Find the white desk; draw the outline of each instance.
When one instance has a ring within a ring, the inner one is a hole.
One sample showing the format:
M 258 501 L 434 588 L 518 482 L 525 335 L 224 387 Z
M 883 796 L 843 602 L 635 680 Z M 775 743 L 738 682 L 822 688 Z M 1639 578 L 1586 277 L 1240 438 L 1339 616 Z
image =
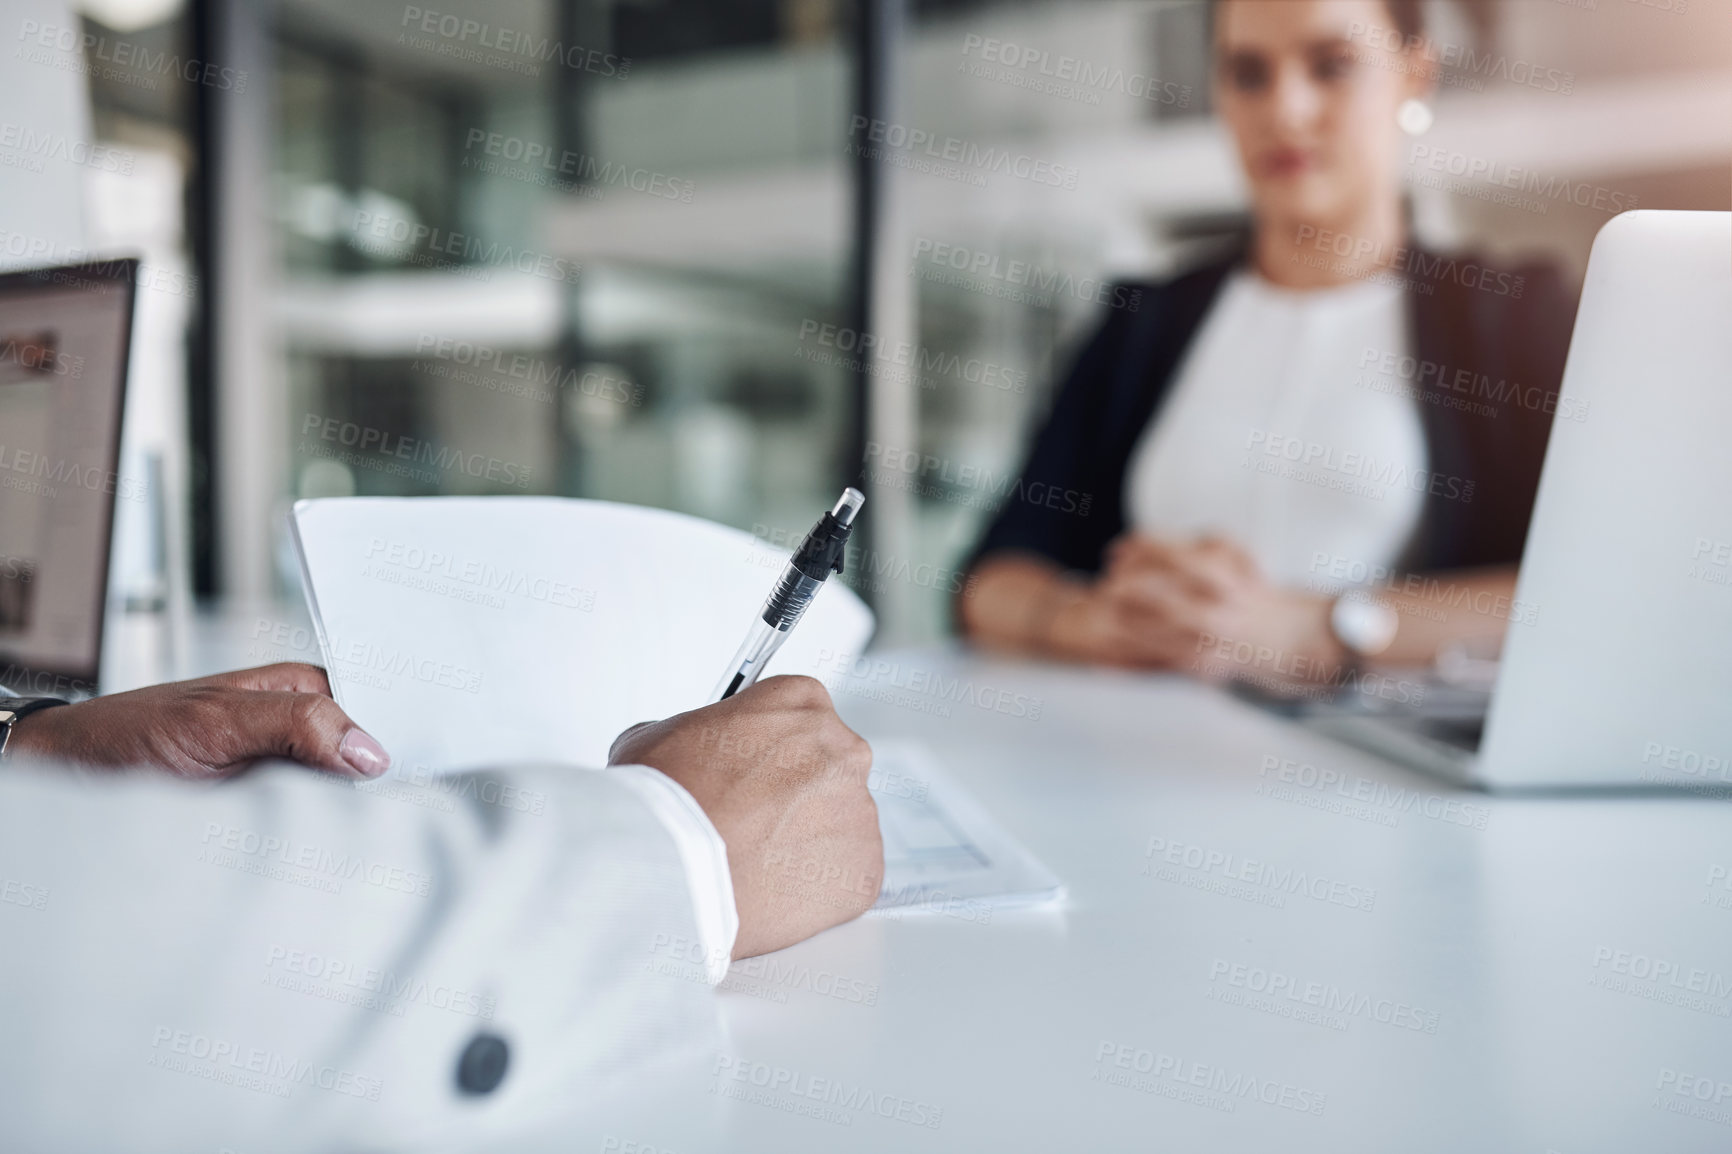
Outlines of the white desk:
M 565 1153 L 594 1150 L 907 1151 L 1724 1151 L 1732 1148 L 1732 882 L 1732 803 L 1700 799 L 1501 799 L 1450 790 L 1182 681 L 989 662 L 934 652 L 902 655 L 895 670 L 837 693 L 843 716 L 866 736 L 918 736 L 998 818 L 1070 885 L 1065 910 L 993 915 L 988 923 L 938 914 L 857 921 L 738 972 L 721 995 L 728 1048 L 518 1148 Z M 941 1109 L 938 1128 L 832 1106 L 847 1122 L 789 1113 L 817 1078 L 911 1118 Z M 239 613 L 196 646 L 206 666 L 243 661 L 263 614 Z M 1339 775 L 1348 794 L 1374 795 L 1343 813 L 1352 797 L 1263 774 L 1268 758 Z M 1011 716 L 960 700 L 950 680 L 1020 695 L 1039 718 Z M 1295 994 L 1244 1005 L 1269 973 L 1289 980 Z M 775 1105 L 715 1094 L 750 1092 L 782 1070 Z M 1658 963 L 1674 970 L 1658 983 L 1635 978 Z M 920 670 L 928 691 L 896 690 Z

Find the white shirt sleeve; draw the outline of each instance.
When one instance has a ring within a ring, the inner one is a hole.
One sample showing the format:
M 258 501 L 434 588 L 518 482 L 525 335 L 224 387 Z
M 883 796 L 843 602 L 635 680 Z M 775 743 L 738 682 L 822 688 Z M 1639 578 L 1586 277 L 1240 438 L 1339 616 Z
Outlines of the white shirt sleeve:
M 695 799 L 680 784 L 653 768 L 640 765 L 622 765 L 605 770 L 640 797 L 672 836 L 687 876 L 697 925 L 704 949 L 704 963 L 709 983 L 717 985 L 726 977 L 739 925 L 725 842 Z
M 221 785 L 194 785 L 153 776 L 85 773 L 19 764 L 0 776 L 0 1064 L 0 1149 L 127 1150 L 136 1154 L 179 1154 L 194 1149 L 515 1148 L 517 1137 L 574 1108 L 606 1102 L 653 1071 L 701 1069 L 721 1040 L 706 950 L 724 967 L 735 926 L 725 849 L 691 796 L 653 770 L 530 766 L 465 773 L 414 783 L 386 779 L 358 785 L 290 767 L 264 767 Z M 102 1098 L 102 1111 L 69 1107 L 68 1086 Z

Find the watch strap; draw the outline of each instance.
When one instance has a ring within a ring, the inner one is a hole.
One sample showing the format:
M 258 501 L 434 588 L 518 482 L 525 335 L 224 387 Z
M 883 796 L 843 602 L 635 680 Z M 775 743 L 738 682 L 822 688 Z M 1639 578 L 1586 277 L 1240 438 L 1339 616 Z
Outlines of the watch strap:
M 52 697 L 0 697 L 0 761 L 5 758 L 12 730 L 16 723 L 29 715 L 46 709 L 69 704 L 66 700 Z

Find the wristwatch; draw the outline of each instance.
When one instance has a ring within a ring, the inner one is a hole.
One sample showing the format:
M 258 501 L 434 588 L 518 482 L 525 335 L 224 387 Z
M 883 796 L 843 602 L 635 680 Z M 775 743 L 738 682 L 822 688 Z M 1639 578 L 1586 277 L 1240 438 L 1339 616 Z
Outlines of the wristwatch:
M 1399 615 L 1389 606 L 1351 591 L 1339 595 L 1332 604 L 1329 619 L 1330 629 L 1336 640 L 1355 657 L 1368 658 L 1381 654 L 1392 644 L 1399 629 Z
M 45 709 L 70 704 L 64 700 L 51 697 L 0 697 L 0 760 L 4 759 L 12 730 L 18 721 L 31 714 Z

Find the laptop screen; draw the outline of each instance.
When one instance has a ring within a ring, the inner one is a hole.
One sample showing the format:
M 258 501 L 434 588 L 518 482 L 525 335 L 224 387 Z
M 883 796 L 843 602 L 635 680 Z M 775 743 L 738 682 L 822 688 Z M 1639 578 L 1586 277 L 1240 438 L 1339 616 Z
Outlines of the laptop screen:
M 143 480 L 119 475 L 120 431 L 137 262 L 116 261 L 0 275 L 0 684 L 18 694 L 94 693 L 99 666 L 110 541 L 116 500 L 145 501 Z

